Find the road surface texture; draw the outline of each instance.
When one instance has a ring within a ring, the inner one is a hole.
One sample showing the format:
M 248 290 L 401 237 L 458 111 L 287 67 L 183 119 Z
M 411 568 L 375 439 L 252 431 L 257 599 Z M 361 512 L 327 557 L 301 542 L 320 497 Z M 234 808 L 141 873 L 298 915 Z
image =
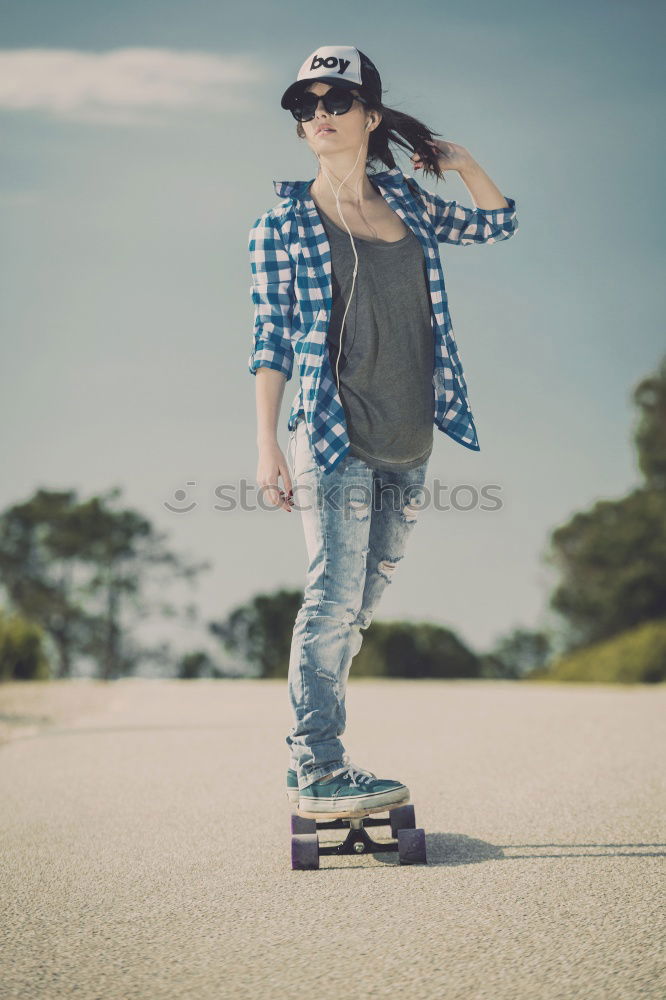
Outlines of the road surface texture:
M 428 866 L 400 865 L 396 855 L 322 857 L 319 871 L 291 870 L 289 810 L 284 787 L 290 717 L 285 681 L 172 681 L 129 679 L 108 684 L 104 703 L 87 704 L 85 715 L 35 731 L 19 731 L 0 747 L 0 997 L 94 1000 L 259 1000 L 397 997 L 421 1000 L 626 1000 L 665 997 L 663 903 L 666 688 L 352 679 L 347 696 L 348 726 L 344 741 L 353 762 L 410 786 L 418 826 L 426 828 Z M 319 839 L 332 841 L 337 831 L 324 830 Z

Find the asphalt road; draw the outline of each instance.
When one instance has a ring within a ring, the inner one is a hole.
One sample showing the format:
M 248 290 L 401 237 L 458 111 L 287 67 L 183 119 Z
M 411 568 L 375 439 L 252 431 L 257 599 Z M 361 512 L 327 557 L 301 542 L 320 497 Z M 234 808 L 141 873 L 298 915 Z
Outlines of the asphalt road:
M 289 809 L 284 788 L 287 749 L 284 739 L 291 721 L 284 682 L 126 680 L 109 685 L 106 703 L 84 718 L 18 736 L 0 748 L 0 997 L 99 1000 L 324 998 L 397 997 L 424 1000 L 625 1000 L 666 997 L 663 873 L 666 850 L 664 777 L 666 688 L 526 685 L 504 682 L 358 681 L 349 684 L 346 746 L 354 762 L 410 786 L 418 825 L 426 828 L 428 866 L 400 866 L 396 855 L 323 857 L 319 871 L 291 871 Z

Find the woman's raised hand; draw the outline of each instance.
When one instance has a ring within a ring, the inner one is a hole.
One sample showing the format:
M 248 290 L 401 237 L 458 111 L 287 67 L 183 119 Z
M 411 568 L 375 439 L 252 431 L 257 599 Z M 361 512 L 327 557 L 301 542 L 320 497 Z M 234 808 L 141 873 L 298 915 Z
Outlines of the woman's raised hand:
M 474 160 L 464 146 L 448 141 L 443 140 L 435 141 L 427 141 L 437 156 L 439 166 L 442 171 L 449 170 L 459 171 L 470 164 Z M 415 171 L 423 167 L 422 157 L 415 151 L 410 158 Z

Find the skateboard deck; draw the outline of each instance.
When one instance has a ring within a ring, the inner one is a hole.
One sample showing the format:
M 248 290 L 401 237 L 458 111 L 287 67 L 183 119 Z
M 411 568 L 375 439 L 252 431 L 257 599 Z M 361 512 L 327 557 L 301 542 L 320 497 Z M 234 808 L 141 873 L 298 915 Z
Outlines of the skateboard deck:
M 297 814 L 302 817 L 324 822 L 328 820 L 340 819 L 363 818 L 373 814 L 386 812 L 402 806 L 408 804 L 410 799 L 409 794 L 403 799 L 393 803 L 359 809 L 342 810 L 333 812 L 316 812 L 302 809 L 297 807 Z

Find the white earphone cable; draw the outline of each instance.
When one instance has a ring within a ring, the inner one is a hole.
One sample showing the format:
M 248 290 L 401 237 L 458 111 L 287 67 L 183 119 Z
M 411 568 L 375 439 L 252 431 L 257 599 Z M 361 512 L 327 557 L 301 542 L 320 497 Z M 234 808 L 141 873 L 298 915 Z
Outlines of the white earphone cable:
M 337 359 L 336 360 L 336 381 L 338 392 L 340 388 L 339 381 L 339 363 L 342 352 L 342 338 L 347 312 L 351 303 L 358 269 L 358 257 L 353 238 L 348 226 L 340 209 L 339 196 L 339 192 L 347 179 L 356 167 L 360 153 L 363 148 L 363 144 L 361 144 L 354 165 L 341 183 L 336 193 L 330 179 L 328 172 L 322 163 L 318 153 L 316 154 L 320 165 L 333 192 L 335 197 L 337 210 L 349 234 L 355 259 L 355 263 L 353 272 L 351 293 L 343 317 L 340 330 L 340 339 Z M 371 121 L 366 124 L 366 130 L 370 127 Z

